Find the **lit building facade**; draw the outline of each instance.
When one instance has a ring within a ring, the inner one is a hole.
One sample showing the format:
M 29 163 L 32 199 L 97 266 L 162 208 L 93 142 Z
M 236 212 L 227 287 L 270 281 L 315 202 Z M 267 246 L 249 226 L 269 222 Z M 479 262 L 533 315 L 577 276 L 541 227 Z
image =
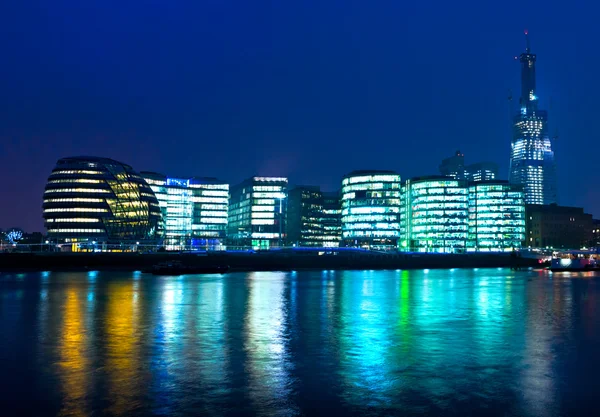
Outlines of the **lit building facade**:
M 521 65 L 521 92 L 519 113 L 514 118 L 513 136 L 511 146 L 509 181 L 523 188 L 526 204 L 550 204 L 557 203 L 557 193 L 554 154 L 550 138 L 548 134 L 548 121 L 547 112 L 538 109 L 538 98 L 536 94 L 536 80 L 535 73 L 536 55 L 531 53 L 528 44 L 525 53 L 521 54 L 519 58 Z
M 214 178 L 195 177 L 191 178 L 175 178 L 152 172 L 141 172 L 142 177 L 149 185 L 158 199 L 162 214 L 163 221 L 164 237 L 163 245 L 168 250 L 198 250 L 202 249 L 215 250 L 224 249 L 227 229 L 229 185 Z
M 341 211 L 339 193 L 323 193 L 318 186 L 300 186 L 292 189 L 289 194 L 287 218 L 288 234 L 288 243 L 292 245 L 315 247 L 339 247 L 341 236 Z
M 128 165 L 107 158 L 89 157 L 71 157 L 60 159 L 51 173 L 45 188 L 43 203 L 43 216 L 49 239 L 55 242 L 68 242 L 83 245 L 87 242 L 95 243 L 144 243 L 155 242 L 161 235 L 161 213 L 156 196 L 141 176 Z
M 322 207 L 320 222 L 323 232 L 323 247 L 339 247 L 342 237 L 341 214 L 341 207 L 340 192 L 323 192 Z
M 242 248 L 265 249 L 283 246 L 286 240 L 287 191 L 288 183 L 287 178 L 277 177 L 252 177 L 231 188 L 228 221 L 228 240 L 232 247 Z
M 342 212 L 341 220 L 342 230 L 342 241 L 345 246 L 359 247 L 382 250 L 397 249 L 400 236 L 400 215 L 401 181 L 400 175 L 392 171 L 355 171 L 343 177 L 342 186 L 342 198 L 341 202 Z
M 464 180 L 456 180 L 443 176 L 431 176 L 407 180 L 403 187 L 402 200 L 402 232 L 403 236 L 401 246 L 404 250 L 422 252 L 461 253 L 466 251 L 468 235 L 468 183 Z
M 510 251 L 521 248 L 525 238 L 525 208 L 523 192 L 516 186 L 510 184 L 506 181 L 489 181 L 470 184 L 468 197 L 469 205 L 468 236 L 467 251 Z

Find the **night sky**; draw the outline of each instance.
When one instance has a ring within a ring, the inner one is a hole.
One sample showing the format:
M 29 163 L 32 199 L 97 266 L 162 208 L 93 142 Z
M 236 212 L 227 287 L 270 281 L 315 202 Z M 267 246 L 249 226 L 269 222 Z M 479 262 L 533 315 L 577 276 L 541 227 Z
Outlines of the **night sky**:
M 131 165 L 137 170 L 152 170 L 175 176 L 213 176 L 235 183 L 252 175 L 289 176 L 291 184 L 317 184 L 330 191 L 338 188 L 343 174 L 356 169 L 394 169 L 404 178 L 437 173 L 440 160 L 460 148 L 469 163 L 489 160 L 500 164 L 502 178 L 507 178 L 510 142 L 508 92 L 511 88 L 518 103 L 519 65 L 513 58 L 525 49 L 523 30 L 529 29 L 532 51 L 537 54 L 538 94 L 541 108 L 549 109 L 550 131 L 560 136 L 555 143 L 560 204 L 580 206 L 600 217 L 597 157 L 600 131 L 597 127 L 600 91 L 599 4 L 589 1 L 415 1 L 284 0 L 271 2 L 212 0 L 190 1 L 27 1 L 5 1 L 0 7 L 0 199 L 0 228 L 17 226 L 29 231 L 42 231 L 41 207 L 44 184 L 58 157 L 88 155 L 111 157 Z

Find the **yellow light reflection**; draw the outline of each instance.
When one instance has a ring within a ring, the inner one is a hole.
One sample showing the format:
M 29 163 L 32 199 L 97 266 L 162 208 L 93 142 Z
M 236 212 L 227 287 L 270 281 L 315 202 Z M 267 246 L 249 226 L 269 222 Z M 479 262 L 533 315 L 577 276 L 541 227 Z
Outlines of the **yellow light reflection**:
M 64 308 L 63 324 L 59 346 L 60 358 L 58 365 L 61 369 L 60 373 L 65 397 L 60 415 L 66 415 L 83 416 L 87 415 L 84 406 L 88 382 L 89 360 L 85 354 L 86 350 L 86 333 L 83 320 L 84 310 L 76 289 L 70 288 L 67 292 L 67 296 Z
M 109 399 L 111 403 L 109 410 L 109 414 L 125 415 L 135 409 L 138 405 L 135 400 L 141 387 L 139 363 L 139 324 L 138 307 L 136 287 L 137 282 L 130 281 L 126 282 L 109 282 L 107 291 L 111 295 L 107 303 L 106 325 L 107 355 L 106 365 L 109 383 Z

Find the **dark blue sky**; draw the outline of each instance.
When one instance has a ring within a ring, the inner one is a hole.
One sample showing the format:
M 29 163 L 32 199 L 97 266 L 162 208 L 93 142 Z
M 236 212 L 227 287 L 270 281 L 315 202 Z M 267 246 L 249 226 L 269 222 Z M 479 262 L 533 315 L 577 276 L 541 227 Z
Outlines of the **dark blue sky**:
M 560 204 L 583 206 L 586 210 L 600 217 L 600 191 L 597 184 L 598 113 L 600 50 L 599 4 L 587 1 L 397 1 L 214 1 L 30 1 L 4 2 L 0 7 L 0 179 L 0 227 L 20 226 L 28 230 L 42 230 L 41 203 L 44 184 L 57 158 L 75 155 L 107 156 L 130 164 L 136 169 L 186 176 L 216 176 L 234 183 L 254 174 L 289 176 L 292 184 L 318 184 L 331 191 L 339 186 L 342 175 L 354 169 L 394 169 L 406 177 L 436 173 L 440 160 L 460 148 L 470 163 L 489 159 L 500 164 L 502 178 L 507 176 L 510 141 L 508 89 L 519 95 L 519 64 L 513 58 L 524 50 L 523 28 L 529 29 L 533 53 L 538 54 L 538 93 L 542 107 L 550 107 L 551 132 L 558 130 L 559 138 L 555 143 Z

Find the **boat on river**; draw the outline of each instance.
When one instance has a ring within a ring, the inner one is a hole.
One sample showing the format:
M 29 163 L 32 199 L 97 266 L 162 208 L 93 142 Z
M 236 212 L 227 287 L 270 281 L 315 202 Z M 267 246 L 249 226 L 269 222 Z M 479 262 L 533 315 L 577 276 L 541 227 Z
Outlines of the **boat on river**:
M 598 253 L 584 250 L 574 250 L 570 251 L 557 252 L 553 257 L 551 261 L 550 270 L 554 272 L 567 271 L 596 271 L 600 270 L 600 256 Z
M 179 261 L 168 261 L 159 263 L 153 266 L 150 272 L 154 275 L 174 275 L 197 274 L 224 274 L 229 270 L 229 266 L 225 265 L 186 265 Z

